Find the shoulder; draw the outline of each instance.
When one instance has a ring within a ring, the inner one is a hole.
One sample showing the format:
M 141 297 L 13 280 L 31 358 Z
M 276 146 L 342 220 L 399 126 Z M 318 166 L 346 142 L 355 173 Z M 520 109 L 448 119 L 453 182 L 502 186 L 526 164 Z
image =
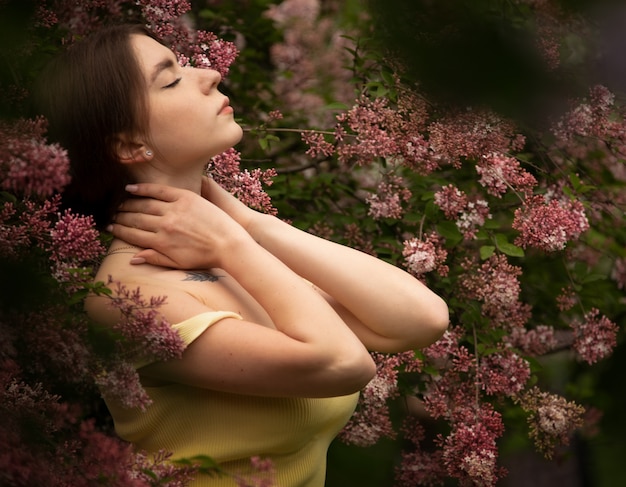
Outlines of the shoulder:
M 155 307 L 171 324 L 183 321 L 197 314 L 213 311 L 202 299 L 202 293 L 207 291 L 201 289 L 198 284 L 214 279 L 210 273 L 190 272 L 153 266 L 148 264 L 136 265 L 130 264 L 131 255 L 117 255 L 106 256 L 93 281 L 103 283 L 109 290 L 105 293 L 94 293 L 85 300 L 85 308 L 90 318 L 102 324 L 115 325 L 121 319 L 120 304 L 131 307 Z

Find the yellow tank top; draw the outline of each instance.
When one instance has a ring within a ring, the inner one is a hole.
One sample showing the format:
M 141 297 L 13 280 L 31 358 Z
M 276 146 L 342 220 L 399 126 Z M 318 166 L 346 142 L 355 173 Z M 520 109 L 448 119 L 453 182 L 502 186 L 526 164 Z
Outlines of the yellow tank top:
M 113 417 L 116 431 L 121 438 L 148 452 L 156 452 L 162 448 L 173 453 L 173 459 L 188 458 L 199 455 L 207 455 L 217 461 L 229 473 L 240 475 L 255 474 L 250 465 L 250 456 L 272 459 L 276 472 L 276 487 L 323 487 L 325 480 L 327 450 L 330 443 L 352 415 L 359 394 L 330 398 L 274 398 L 233 394 L 192 387 L 176 383 L 161 386 L 144 388 L 154 403 L 144 411 L 125 408 L 114 401 L 108 400 L 107 405 Z M 211 312 L 201 314 L 174 326 L 188 345 L 211 325 L 226 317 L 242 318 L 233 312 Z M 237 483 L 230 477 L 198 476 L 192 487 L 234 487 Z

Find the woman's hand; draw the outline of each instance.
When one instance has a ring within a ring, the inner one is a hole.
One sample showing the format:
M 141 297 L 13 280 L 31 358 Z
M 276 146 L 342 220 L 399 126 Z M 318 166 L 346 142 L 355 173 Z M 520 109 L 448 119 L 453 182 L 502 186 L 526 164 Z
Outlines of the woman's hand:
M 251 245 L 253 241 L 241 224 L 214 203 L 190 191 L 163 185 L 144 183 L 127 186 L 127 191 L 142 198 L 130 198 L 121 205 L 113 223 L 109 228 L 114 236 L 134 245 L 145 248 L 134 256 L 131 262 L 137 264 L 145 262 L 156 265 L 181 269 L 223 267 L 222 262 L 224 255 L 234 244 L 248 241 Z
M 249 232 L 253 225 L 254 221 L 258 219 L 262 214 L 250 208 L 239 200 L 233 195 L 222 187 L 212 179 L 205 176 L 202 181 L 202 186 L 201 193 L 203 197 L 223 210 L 240 224 L 244 228 Z

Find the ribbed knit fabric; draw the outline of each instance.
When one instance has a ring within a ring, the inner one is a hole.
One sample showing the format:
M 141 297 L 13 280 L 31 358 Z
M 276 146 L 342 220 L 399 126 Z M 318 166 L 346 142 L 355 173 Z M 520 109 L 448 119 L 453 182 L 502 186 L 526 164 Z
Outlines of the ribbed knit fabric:
M 353 413 L 359 394 L 332 398 L 273 398 L 225 393 L 173 383 L 156 387 L 144 387 L 154 403 L 145 412 L 135 409 L 127 409 L 110 399 L 107 404 L 114 420 L 116 430 L 120 437 L 135 444 L 138 448 L 153 452 L 163 449 L 174 453 L 173 459 L 207 455 L 219 462 L 224 469 L 233 474 L 248 475 L 256 473 L 250 468 L 250 457 L 255 456 L 272 459 L 277 473 L 276 487 L 323 487 L 325 479 L 327 447 Z M 174 326 L 186 343 L 190 343 L 211 325 L 226 317 L 241 318 L 237 314 L 229 312 L 211 312 L 201 314 Z M 230 477 L 199 476 L 192 487 L 234 487 L 237 483 Z

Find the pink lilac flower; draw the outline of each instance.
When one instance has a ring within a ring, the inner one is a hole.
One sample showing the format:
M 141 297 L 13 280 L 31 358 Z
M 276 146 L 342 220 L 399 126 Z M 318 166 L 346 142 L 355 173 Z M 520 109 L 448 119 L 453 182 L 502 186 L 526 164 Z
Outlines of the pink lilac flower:
M 395 470 L 395 474 L 396 482 L 399 487 L 413 487 L 417 486 L 426 487 L 443 487 L 446 474 L 441 450 L 436 450 L 432 452 L 425 450 L 422 445 L 426 437 L 425 430 L 423 426 L 418 422 L 416 418 L 408 416 L 404 421 L 401 429 L 404 439 L 412 444 L 411 449 L 405 449 L 401 454 L 401 461 Z
M 318 221 L 306 230 L 312 234 L 317 236 L 328 240 L 332 240 L 335 233 L 334 229 L 324 221 Z
M 0 212 L 0 255 L 15 256 L 24 251 L 28 251 L 30 245 L 36 245 L 45 249 L 48 244 L 50 235 L 51 222 L 58 210 L 60 203 L 60 197 L 58 194 L 44 201 L 22 200 L 19 206 L 11 202 L 5 202 Z
M 572 287 L 568 285 L 568 287 L 562 289 L 560 294 L 556 297 L 557 306 L 560 311 L 566 311 L 573 308 L 576 304 L 578 302 L 578 298 L 576 293 Z
M 434 193 L 434 202 L 444 213 L 448 219 L 456 220 L 456 225 L 463 234 L 465 240 L 470 240 L 474 239 L 479 228 L 484 225 L 485 221 L 491 218 L 488 202 L 479 198 L 472 202 L 463 191 L 451 184 Z
M 574 431 L 583 425 L 583 418 L 584 408 L 557 395 L 542 391 L 535 386 L 517 400 L 523 409 L 529 414 L 528 421 L 530 428 L 529 435 L 538 449 L 546 458 L 550 459 L 556 446 L 569 444 L 570 438 Z
M 187 487 L 195 477 L 198 471 L 197 467 L 193 465 L 182 465 L 171 462 L 172 453 L 164 450 L 160 450 L 157 452 L 149 455 L 143 451 L 134 452 L 132 459 L 132 464 L 128 467 L 134 477 L 143 482 L 148 486 L 153 486 L 156 479 L 160 487 Z
M 371 236 L 365 235 L 362 228 L 355 223 L 350 223 L 345 225 L 344 237 L 350 246 L 370 255 L 376 255 L 373 242 Z
M 434 202 L 444 213 L 448 219 L 455 219 L 467 206 L 469 200 L 466 194 L 462 190 L 451 184 L 441 188 L 434 196 Z
M 265 13 L 266 16 L 274 21 L 279 27 L 286 27 L 291 22 L 297 19 L 309 24 L 313 24 L 319 15 L 321 7 L 319 0 L 286 0 L 277 5 L 271 5 Z
M 555 337 L 555 331 L 553 327 L 545 325 L 539 325 L 532 329 L 528 329 L 521 327 L 516 327 L 512 329 L 510 334 L 504 338 L 505 343 L 513 347 L 521 350 L 524 354 L 537 357 L 545 354 L 555 349 L 557 345 L 557 341 Z
M 486 220 L 491 219 L 490 209 L 487 201 L 479 199 L 468 202 L 466 208 L 460 214 L 457 219 L 456 224 L 459 229 L 462 233 L 465 240 L 470 240 L 474 239 L 479 228 L 483 226 Z
M 213 158 L 207 169 L 208 174 L 224 188 L 236 196 L 244 203 L 256 209 L 269 214 L 276 214 L 277 210 L 273 207 L 270 196 L 262 189 L 264 184 L 268 186 L 272 184 L 273 180 L 277 173 L 274 169 L 262 170 L 257 168 L 251 171 L 245 169 L 241 172 L 240 165 L 240 153 L 234 149 L 230 149 L 224 153 Z
M 388 107 L 388 100 L 383 98 L 371 100 L 363 96 L 358 99 L 356 104 L 347 112 L 342 114 L 337 117 L 339 125 L 345 125 L 356 136 L 354 140 L 339 146 L 337 150 L 339 160 L 347 164 L 353 161 L 360 165 L 368 165 L 380 158 L 392 157 L 399 152 L 396 143 L 394 135 L 387 127 L 397 125 L 399 116 L 396 111 Z
M 464 335 L 464 331 L 459 327 L 452 324 L 444 333 L 442 337 L 434 343 L 423 349 L 424 355 L 431 360 L 436 361 L 440 359 L 445 358 L 454 353 L 454 351 L 458 349 L 459 342 Z
M 400 219 L 404 212 L 402 204 L 410 201 L 412 194 L 410 190 L 406 188 L 406 183 L 404 179 L 395 175 L 387 175 L 385 179 L 379 183 L 375 194 L 368 195 L 366 198 L 369 208 L 368 214 L 375 219 L 389 218 L 394 219 Z
M 592 136 L 604 139 L 606 135 L 612 135 L 618 122 L 611 119 L 610 115 L 614 108 L 615 100 L 615 95 L 602 85 L 596 85 L 590 89 L 589 99 L 582 102 L 575 107 L 560 120 L 553 129 L 553 132 L 558 139 L 565 142 L 575 137 L 585 137 Z
M 429 139 L 432 151 L 444 163 L 459 168 L 463 159 L 479 159 L 489 154 L 498 153 L 510 153 L 518 151 L 523 147 L 525 140 L 521 135 L 515 133 L 515 126 L 510 122 L 502 119 L 494 113 L 468 110 L 468 111 L 451 115 L 433 123 L 428 127 Z
M 495 353 L 486 356 L 481 359 L 478 375 L 481 386 L 486 393 L 490 395 L 500 395 L 513 396 L 522 391 L 530 376 L 530 365 L 527 360 L 515 353 L 509 350 Z
M 51 241 L 50 242 L 51 260 L 68 262 L 77 265 L 81 263 L 92 262 L 103 254 L 105 250 L 103 245 L 99 242 L 99 234 L 95 227 L 92 216 L 83 216 L 72 214 L 70 210 L 66 210 L 55 223 L 50 232 Z
M 614 262 L 613 267 L 611 271 L 611 278 L 616 282 L 618 289 L 626 289 L 626 258 L 617 258 Z
M 333 112 L 324 108 L 329 100 L 349 104 L 353 99 L 353 93 L 350 81 L 351 72 L 345 67 L 349 61 L 348 48 L 354 48 L 353 37 L 347 32 L 339 30 L 336 22 L 329 15 L 321 16 L 321 2 L 317 0 L 286 0 L 274 5 L 270 5 L 264 15 L 273 21 L 283 37 L 281 41 L 272 45 L 270 49 L 271 62 L 276 66 L 273 90 L 282 109 L 294 112 L 307 120 L 306 125 L 312 127 L 328 126 L 333 123 Z
M 481 309 L 484 315 L 490 318 L 495 325 L 505 326 L 509 329 L 523 325 L 529 317 L 530 313 L 529 307 L 519 300 L 521 289 L 519 277 L 522 273 L 522 269 L 508 263 L 506 256 L 499 254 L 495 254 L 476 268 L 469 260 L 462 264 L 466 271 L 460 278 L 459 283 L 466 296 L 470 299 L 475 299 L 483 303 Z
M 112 286 L 112 293 L 109 297 L 112 306 L 121 312 L 121 319 L 113 326 L 114 330 L 120 332 L 129 342 L 125 354 L 130 360 L 137 361 L 148 358 L 167 360 L 180 357 L 186 346 L 180 336 L 160 314 L 157 309 L 165 302 L 166 297 L 160 296 L 151 296 L 147 301 L 142 295 L 139 287 L 132 290 L 118 282 L 113 281 L 110 276 L 107 286 Z
M 0 126 L 0 189 L 27 196 L 34 196 L 45 198 L 63 189 L 70 182 L 69 169 L 69 161 L 66 151 L 57 144 L 47 144 L 43 136 L 45 129 L 45 122 L 41 119 L 27 121 L 19 121 L 14 127 Z
M 488 403 L 482 403 L 479 408 L 460 410 L 455 418 L 452 431 L 446 438 L 440 437 L 439 442 L 443 449 L 443 460 L 449 476 L 459 479 L 460 485 L 467 486 L 475 486 L 494 487 L 499 479 L 505 475 L 506 471 L 497 465 L 498 452 L 497 441 L 504 431 L 501 415 Z
M 28 230 L 25 226 L 21 226 L 12 224 L 12 220 L 16 216 L 17 210 L 13 202 L 4 202 L 0 211 L 0 256 L 15 256 L 17 253 L 17 249 L 29 241 L 28 234 Z
M 477 396 L 476 379 L 475 381 L 477 362 L 476 357 L 466 346 L 448 343 L 446 347 L 448 354 L 432 362 L 438 366 L 439 374 L 433 380 L 429 382 L 422 394 L 424 407 L 429 416 L 435 419 L 441 418 L 452 422 L 456 415 L 465 408 L 475 408 Z M 427 357 L 432 356 L 432 351 L 427 351 Z
M 519 162 L 516 158 L 497 153 L 493 153 L 482 157 L 476 165 L 476 170 L 480 177 L 479 184 L 486 188 L 488 193 L 499 198 L 510 189 L 520 193 L 524 196 L 530 195 L 533 188 L 537 185 L 537 181 L 533 175 L 522 169 Z
M 443 238 L 433 232 L 425 236 L 423 240 L 415 238 L 408 239 L 403 242 L 404 247 L 402 252 L 406 266 L 410 273 L 417 277 L 435 270 L 442 276 L 447 276 L 449 269 L 445 263 L 448 254 L 443 245 Z
M 305 153 L 314 158 L 319 156 L 330 157 L 334 152 L 334 145 L 326 141 L 322 133 L 312 131 L 306 131 L 301 133 L 302 140 L 310 147 Z
M 347 443 L 362 446 L 370 446 L 374 444 L 382 437 L 395 438 L 395 433 L 389 415 L 388 400 L 398 396 L 399 392 L 397 383 L 399 367 L 403 365 L 410 371 L 418 371 L 421 365 L 415 358 L 412 352 L 388 356 L 377 353 L 372 354 L 377 363 L 377 374 L 367 385 L 362 392 L 357 410 L 340 434 L 340 438 Z
M 610 355 L 616 345 L 616 338 L 619 327 L 605 316 L 601 316 L 599 310 L 595 308 L 585 314 L 583 321 L 575 320 L 570 325 L 574 330 L 575 337 L 573 347 L 578 357 L 589 364 L 592 364 Z
M 515 244 L 524 248 L 533 247 L 549 252 L 553 252 L 564 249 L 568 241 L 575 240 L 590 227 L 583 206 L 580 201 L 567 199 L 550 199 L 540 195 L 535 195 L 526 199 L 524 205 L 515 211 L 512 227 L 521 233 L 515 240 Z
M 81 422 L 78 437 L 65 446 L 66 450 L 61 455 L 71 453 L 76 455 L 79 463 L 76 467 L 78 471 L 75 485 L 88 485 L 101 482 L 105 479 L 110 479 L 111 485 L 127 485 L 131 487 L 144 487 L 148 484 L 134 477 L 129 468 L 133 458 L 131 445 L 123 442 L 116 438 L 107 435 L 97 429 L 93 420 Z
M 41 311 L 34 310 L 24 314 L 18 314 L 9 318 L 15 322 L 20 323 L 20 332 L 21 340 L 28 344 L 28 351 L 31 357 L 29 361 L 21 367 L 25 370 L 42 380 L 54 380 L 62 376 L 67 383 L 78 384 L 89 380 L 91 376 L 92 352 L 91 348 L 86 341 L 87 324 L 83 316 L 71 320 L 71 326 L 66 321 L 64 307 L 59 305 L 55 306 L 50 305 Z
M 53 6 L 53 10 L 46 7 L 46 2 L 41 0 L 37 14 L 36 22 L 43 26 L 52 27 L 57 25 L 68 32 L 67 36 L 63 39 L 63 43 L 71 43 L 102 26 L 104 19 L 121 18 L 123 0 L 57 0 Z
M 254 456 L 250 458 L 251 467 L 256 472 L 252 475 L 242 476 L 237 475 L 234 479 L 238 487 L 276 487 L 276 472 L 273 461 L 268 458 L 262 458 L 258 456 Z
M 137 371 L 133 364 L 121 360 L 117 360 L 107 365 L 107 368 L 94 377 L 96 384 L 104 396 L 109 400 L 116 400 L 128 408 L 138 408 L 144 411 L 152 404 L 152 400 L 143 388 Z
M 190 24 L 184 15 L 191 10 L 191 3 L 186 0 L 137 0 L 136 4 L 140 8 L 149 28 L 169 45 L 176 54 L 181 65 L 191 64 L 196 67 L 213 69 L 217 71 L 225 78 L 228 74 L 230 66 L 239 54 L 235 45 L 231 42 L 218 38 L 214 33 L 195 29 Z

